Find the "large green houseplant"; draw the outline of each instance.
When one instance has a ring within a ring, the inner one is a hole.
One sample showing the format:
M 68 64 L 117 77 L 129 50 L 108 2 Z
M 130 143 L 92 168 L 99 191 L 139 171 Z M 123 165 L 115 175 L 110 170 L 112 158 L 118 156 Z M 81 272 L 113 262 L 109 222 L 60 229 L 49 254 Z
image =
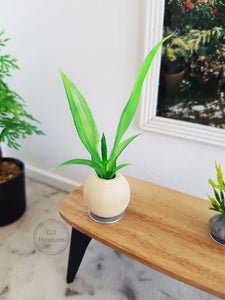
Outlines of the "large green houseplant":
M 36 126 L 32 124 L 32 121 L 38 122 L 34 117 L 26 112 L 24 101 L 18 94 L 10 89 L 5 79 L 10 76 L 12 71 L 19 69 L 16 59 L 7 54 L 2 54 L 3 47 L 5 47 L 6 43 L 9 39 L 4 37 L 4 30 L 0 34 L 0 115 L 0 226 L 8 224 L 14 221 L 20 217 L 24 211 L 26 206 L 25 199 L 24 164 L 19 160 L 12 158 L 3 157 L 2 153 L 1 144 L 6 141 L 8 146 L 17 150 L 21 147 L 18 141 L 19 138 L 24 138 L 32 133 L 43 134 L 43 131 L 38 130 Z
M 90 155 L 90 159 L 73 159 L 65 162 L 54 168 L 71 164 L 80 164 L 88 166 L 94 169 L 95 173 L 89 177 L 84 186 L 84 198 L 88 201 L 89 215 L 93 220 L 100 222 L 104 219 L 110 218 L 109 222 L 119 220 L 122 216 L 125 209 L 128 204 L 130 195 L 129 186 L 125 178 L 117 171 L 128 165 L 128 163 L 117 165 L 117 159 L 122 152 L 139 134 L 133 136 L 121 142 L 123 136 L 128 128 L 135 114 L 139 100 L 139 98 L 144 80 L 156 53 L 164 41 L 170 37 L 168 36 L 162 40 L 150 51 L 140 68 L 130 97 L 121 115 L 116 134 L 113 147 L 109 156 L 108 154 L 105 134 L 103 133 L 101 139 L 101 154 L 98 151 L 99 136 L 96 125 L 91 112 L 84 98 L 73 83 L 67 77 L 60 69 L 60 71 L 70 108 L 76 129 L 81 141 L 86 148 Z

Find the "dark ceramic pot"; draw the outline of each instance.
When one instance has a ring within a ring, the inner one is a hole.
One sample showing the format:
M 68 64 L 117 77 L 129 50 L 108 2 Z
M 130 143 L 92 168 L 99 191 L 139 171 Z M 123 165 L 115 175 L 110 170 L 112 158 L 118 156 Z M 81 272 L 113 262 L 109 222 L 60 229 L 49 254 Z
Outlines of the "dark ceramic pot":
M 225 245 L 225 216 L 224 216 L 221 214 L 217 214 L 210 218 L 209 223 L 209 232 L 212 239 L 216 242 L 220 244 Z
M 3 158 L 3 161 L 12 161 L 21 168 L 21 173 L 12 178 L 8 181 L 0 184 L 0 226 L 8 225 L 17 220 L 22 216 L 26 209 L 26 204 L 25 181 L 25 170 L 23 162 L 19 160 L 12 158 Z

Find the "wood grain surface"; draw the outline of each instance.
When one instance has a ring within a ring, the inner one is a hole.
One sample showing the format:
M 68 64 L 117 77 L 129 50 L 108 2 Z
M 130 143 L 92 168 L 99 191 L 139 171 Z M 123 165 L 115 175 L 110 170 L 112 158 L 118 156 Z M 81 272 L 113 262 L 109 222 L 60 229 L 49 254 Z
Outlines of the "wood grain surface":
M 104 225 L 93 222 L 88 216 L 87 211 L 87 204 L 83 201 L 82 194 L 82 186 L 71 193 L 63 200 L 60 206 L 60 214 L 65 221 L 78 230 L 85 234 L 123 254 L 128 256 L 156 270 L 176 279 L 191 285 L 221 298 L 225 299 L 225 247 L 212 241 L 208 232 L 208 224 L 209 218 L 215 214 L 207 208 L 211 205 L 208 201 L 198 198 L 157 185 L 130 177 L 127 177 L 131 190 L 131 200 L 122 220 L 117 223 L 110 225 Z

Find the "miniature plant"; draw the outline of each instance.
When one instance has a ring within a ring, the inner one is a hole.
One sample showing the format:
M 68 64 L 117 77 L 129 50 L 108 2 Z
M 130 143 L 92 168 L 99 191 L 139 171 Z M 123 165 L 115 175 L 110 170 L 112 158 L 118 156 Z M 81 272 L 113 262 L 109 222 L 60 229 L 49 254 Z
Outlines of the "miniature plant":
M 130 97 L 122 113 L 118 126 L 113 148 L 109 156 L 108 157 L 106 139 L 104 133 L 102 134 L 101 143 L 101 156 L 98 152 L 99 137 L 96 125 L 91 112 L 85 100 L 76 87 L 66 76 L 60 69 L 60 71 L 73 119 L 76 129 L 81 141 L 84 145 L 91 156 L 91 160 L 83 159 L 74 159 L 63 163 L 54 168 L 55 169 L 58 167 L 71 164 L 80 164 L 88 166 L 94 169 L 99 177 L 105 179 L 111 179 L 115 177 L 115 173 L 120 169 L 130 164 L 129 163 L 118 165 L 117 167 L 116 161 L 121 153 L 139 134 L 133 136 L 121 142 L 123 136 L 130 124 L 135 114 L 137 107 L 142 86 L 153 59 L 156 53 L 164 41 L 170 37 L 170 35 L 162 40 L 150 51 L 140 68 Z
M 7 145 L 11 148 L 18 149 L 22 146 L 17 141 L 20 137 L 25 138 L 33 133 L 44 135 L 42 131 L 38 130 L 36 126 L 32 125 L 29 121 L 34 121 L 40 123 L 34 117 L 26 112 L 25 107 L 24 100 L 14 91 L 10 90 L 5 80 L 7 77 L 11 76 L 10 71 L 13 70 L 19 69 L 16 59 L 12 58 L 8 55 L 0 55 L 0 171 L 1 169 L 2 154 L 1 147 L 1 142 L 7 141 Z M 3 38 L 4 30 L 0 34 L 0 49 L 6 45 L 6 42 L 10 39 L 6 38 Z
M 217 184 L 215 183 L 210 179 L 208 181 L 211 186 L 212 186 L 214 193 L 215 198 L 211 197 L 207 194 L 210 201 L 212 205 L 213 206 L 209 208 L 212 210 L 218 211 L 221 215 L 225 216 L 224 194 L 225 190 L 225 183 L 223 179 L 223 175 L 221 169 L 221 165 L 217 166 L 216 162 L 215 161 L 215 166 L 217 173 Z

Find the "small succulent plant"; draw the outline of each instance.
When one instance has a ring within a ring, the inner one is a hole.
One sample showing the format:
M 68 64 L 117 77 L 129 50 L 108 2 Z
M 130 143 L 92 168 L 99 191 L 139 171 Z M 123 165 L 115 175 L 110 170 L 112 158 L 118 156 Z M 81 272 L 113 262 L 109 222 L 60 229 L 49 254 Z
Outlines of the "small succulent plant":
M 218 211 L 221 215 L 225 216 L 225 205 L 224 201 L 225 183 L 223 178 L 223 174 L 221 170 L 221 165 L 218 166 L 216 162 L 215 161 L 215 166 L 217 173 L 217 183 L 214 183 L 210 178 L 208 181 L 211 186 L 212 186 L 214 193 L 214 198 L 210 196 L 207 194 L 212 206 L 212 207 L 209 208 L 212 210 Z

